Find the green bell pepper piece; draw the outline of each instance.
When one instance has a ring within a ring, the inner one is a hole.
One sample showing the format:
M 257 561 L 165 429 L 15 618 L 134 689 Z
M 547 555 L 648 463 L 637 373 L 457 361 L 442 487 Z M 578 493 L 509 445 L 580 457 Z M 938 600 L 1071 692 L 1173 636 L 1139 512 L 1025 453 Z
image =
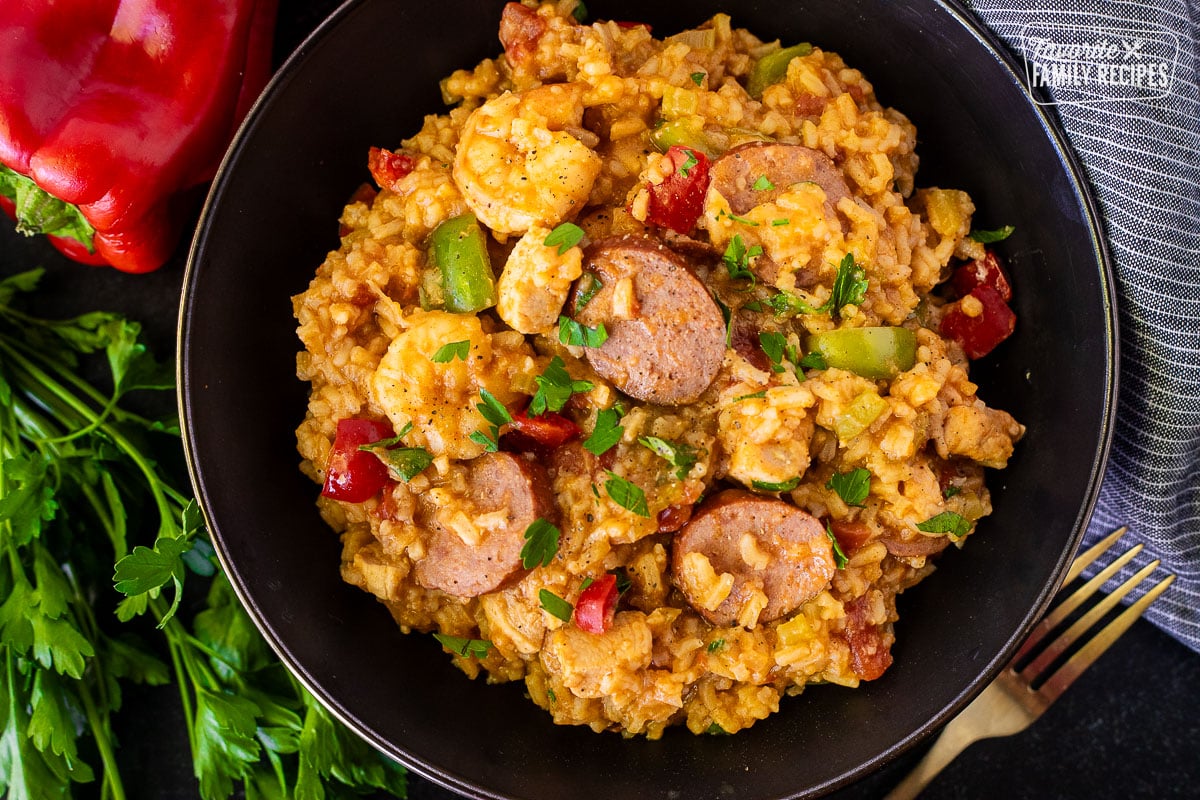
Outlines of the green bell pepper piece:
M 445 220 L 431 234 L 431 260 L 441 274 L 442 302 L 446 310 L 457 313 L 473 313 L 494 305 L 497 299 L 495 281 L 488 253 L 485 235 L 473 213 L 467 213 Z
M 749 95 L 756 99 L 761 99 L 763 92 L 767 87 L 783 80 L 786 75 L 788 65 L 793 58 L 809 55 L 813 49 L 811 44 L 806 42 L 765 55 L 756 62 L 747 80 L 746 89 Z
M 916 359 L 916 337 L 912 330 L 899 327 L 866 327 L 862 328 L 843 328 L 810 335 L 805 342 L 809 352 L 818 352 L 823 356 L 828 367 L 848 370 L 858 375 L 871 379 L 890 379 L 902 372 L 912 368 Z

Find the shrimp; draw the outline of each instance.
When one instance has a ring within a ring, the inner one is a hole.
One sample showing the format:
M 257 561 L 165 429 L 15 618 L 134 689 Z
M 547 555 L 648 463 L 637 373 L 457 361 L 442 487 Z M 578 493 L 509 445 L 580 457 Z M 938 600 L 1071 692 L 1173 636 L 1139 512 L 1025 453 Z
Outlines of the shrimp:
M 568 131 L 582 131 L 584 83 L 549 84 L 517 93 L 508 92 L 483 104 L 470 115 L 463 128 L 453 167 L 453 177 L 477 219 L 499 234 L 522 234 L 535 224 L 551 228 L 583 208 L 601 168 L 601 159 L 590 147 Z
M 582 274 L 582 250 L 573 246 L 560 256 L 556 248 L 544 245 L 550 229 L 534 225 L 517 243 L 510 254 L 498 281 L 497 314 L 514 330 L 527 334 L 548 333 L 556 323 L 569 294 L 571 283 Z

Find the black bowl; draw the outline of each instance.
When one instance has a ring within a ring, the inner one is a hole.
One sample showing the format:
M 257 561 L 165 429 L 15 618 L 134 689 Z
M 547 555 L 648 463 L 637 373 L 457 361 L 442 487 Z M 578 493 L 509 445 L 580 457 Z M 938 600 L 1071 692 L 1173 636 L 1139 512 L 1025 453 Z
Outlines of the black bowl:
M 315 512 L 316 487 L 298 472 L 293 430 L 303 417 L 307 387 L 294 377 L 296 340 L 289 296 L 304 289 L 327 251 L 337 247 L 337 219 L 344 202 L 367 176 L 364 157 L 370 145 L 393 146 L 418 129 L 423 115 L 441 110 L 438 78 L 499 52 L 496 31 L 502 0 L 442 0 L 436 4 L 364 0 L 341 7 L 287 62 L 247 121 L 214 184 L 189 261 L 180 320 L 181 408 L 193 480 L 223 562 L 237 591 L 268 640 L 309 689 L 375 746 L 436 782 L 474 796 L 504 798 L 779 798 L 820 795 L 880 765 L 947 720 L 993 677 L 1048 603 L 1086 526 L 1107 454 L 1115 386 L 1115 314 L 1112 283 L 1087 192 L 1060 136 L 991 39 L 960 10 L 943 2 L 776 2 L 588 0 L 592 16 L 650 21 L 659 36 L 695 25 L 722 9 L 762 37 L 819 43 L 866 72 L 882 102 L 905 111 L 917 125 L 922 162 L 918 184 L 963 187 L 976 199 L 980 227 L 1014 224 L 1017 232 L 1002 247 L 1015 278 L 1017 334 L 974 370 L 985 400 L 1027 423 L 1028 432 L 1008 470 L 991 478 L 995 509 L 962 551 L 947 552 L 936 575 L 902 598 L 894 665 L 882 679 L 855 690 L 817 686 L 783 702 L 780 713 L 733 737 L 698 737 L 676 730 L 655 742 L 556 726 L 514 686 L 466 680 L 429 636 L 402 636 L 381 604 L 339 580 L 339 543 Z

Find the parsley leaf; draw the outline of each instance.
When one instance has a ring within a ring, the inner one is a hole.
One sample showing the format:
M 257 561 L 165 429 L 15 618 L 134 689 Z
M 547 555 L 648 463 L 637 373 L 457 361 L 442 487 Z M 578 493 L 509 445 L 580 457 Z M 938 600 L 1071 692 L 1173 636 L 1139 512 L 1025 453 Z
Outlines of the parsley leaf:
M 479 658 L 487 657 L 488 652 L 495 646 L 487 640 L 459 637 L 436 633 L 432 637 L 449 651 L 459 656 Z
M 826 534 L 831 544 L 836 568 L 840 570 L 845 568 L 849 559 L 841 548 L 840 544 L 832 530 L 831 524 L 827 522 L 825 529 Z
M 757 191 L 768 191 L 776 188 L 774 184 L 769 179 L 765 174 L 759 176 L 753 184 L 752 188 Z
M 597 456 L 601 455 L 619 442 L 624 434 L 624 428 L 618 423 L 624 412 L 620 405 L 616 405 L 598 412 L 595 426 L 592 432 L 582 445 L 585 449 Z
M 753 283 L 756 279 L 750 268 L 750 262 L 755 258 L 761 255 L 763 251 L 761 246 L 756 245 L 747 249 L 741 235 L 737 234 L 732 237 L 722 257 L 727 269 L 730 279 L 749 279 Z
M 676 443 L 652 436 L 639 437 L 638 442 L 668 462 L 671 466 L 676 468 L 675 474 L 678 479 L 683 480 L 697 460 L 697 453 L 695 447 L 682 443 Z
M 582 274 L 579 279 L 575 304 L 575 312 L 577 313 L 587 305 L 603 287 L 603 284 L 597 275 L 593 272 L 587 271 Z
M 388 468 L 390 473 L 393 477 L 406 483 L 427 468 L 434 460 L 432 454 L 423 447 L 388 447 L 382 446 L 378 443 L 360 445 L 359 449 L 371 452 L 379 458 Z
M 849 472 L 833 474 L 826 483 L 826 488 L 833 489 L 846 505 L 861 507 L 869 493 L 870 483 L 870 471 L 860 467 Z
M 522 564 L 526 569 L 531 569 L 538 565 L 548 566 L 557 552 L 561 534 L 558 528 L 544 519 L 540 518 L 529 525 L 524 534 L 525 543 L 520 553 Z
M 724 638 L 718 638 L 709 643 L 706 649 L 709 654 L 714 653 L 723 648 L 726 643 Z
M 798 476 L 782 482 L 771 482 L 756 480 L 751 481 L 753 488 L 769 492 L 785 492 L 793 490 L 799 485 L 801 478 Z
M 824 354 L 818 351 L 813 351 L 806 354 L 797 362 L 797 366 L 806 369 L 813 369 L 824 370 L 828 368 Z
M 760 399 L 766 397 L 767 392 L 765 389 L 759 391 L 738 396 L 733 399 L 732 402 L 738 402 L 749 399 Z
M 970 532 L 972 524 L 969 520 L 959 514 L 946 510 L 915 526 L 920 530 L 927 533 L 948 533 L 956 538 L 960 538 Z
M 572 604 L 547 589 L 543 588 L 539 590 L 539 601 L 542 608 L 553 616 L 565 622 L 570 622 L 574 610 Z
M 943 490 L 943 496 L 945 499 L 949 499 L 961 493 L 961 487 L 950 485 Z
M 557 253 L 561 256 L 581 241 L 584 236 L 584 231 L 579 226 L 569 222 L 563 222 L 554 228 L 542 243 L 548 247 L 557 247 Z
M 776 227 L 783 226 L 789 224 L 790 220 L 785 218 L 781 218 L 779 219 L 775 219 L 771 221 L 771 226 Z
M 538 416 L 547 411 L 559 412 L 573 394 L 591 391 L 595 387 L 591 382 L 573 379 L 567 371 L 561 357 L 553 356 L 543 373 L 535 378 L 538 388 L 530 404 L 527 412 L 529 416 Z
M 559 341 L 565 345 L 598 348 L 604 344 L 608 337 L 607 331 L 602 321 L 596 327 L 588 327 L 577 321 L 565 316 L 559 316 Z
M 683 151 L 687 154 L 685 162 L 679 166 L 678 172 L 685 177 L 689 177 L 691 169 L 695 167 L 699 162 L 699 161 L 694 151 L 690 149 L 686 149 Z
M 607 469 L 608 478 L 605 482 L 604 487 L 610 498 L 620 506 L 637 515 L 648 518 L 650 516 L 644 491 L 637 485 Z
M 490 428 L 490 435 L 481 431 L 476 431 L 469 435 L 469 439 L 484 447 L 487 452 L 496 452 L 498 448 L 500 428 L 504 425 L 512 422 L 512 416 L 505 406 L 489 391 L 481 388 L 479 394 L 483 402 L 476 405 L 477 409 L 487 422 L 491 423 Z
M 429 359 L 434 363 L 447 363 L 456 358 L 462 361 L 467 361 L 470 348 L 470 340 L 463 340 L 442 345 Z
M 976 230 L 971 232 L 968 237 L 975 241 L 986 244 L 995 243 L 1007 239 L 1015 230 L 1014 226 L 1009 225 L 993 230 Z
M 698 71 L 690 74 L 690 78 L 697 87 L 702 86 L 704 79 L 706 76 L 705 72 Z
M 782 365 L 786 344 L 786 338 L 781 332 L 764 331 L 759 333 L 760 346 L 771 362 L 771 370 L 776 373 L 785 371 Z
M 863 301 L 868 284 L 865 271 L 862 267 L 856 264 L 852 253 L 847 253 L 838 265 L 837 272 L 829 300 L 821 307 L 821 311 L 828 311 L 833 315 L 839 315 L 842 308 L 849 304 L 859 305 Z

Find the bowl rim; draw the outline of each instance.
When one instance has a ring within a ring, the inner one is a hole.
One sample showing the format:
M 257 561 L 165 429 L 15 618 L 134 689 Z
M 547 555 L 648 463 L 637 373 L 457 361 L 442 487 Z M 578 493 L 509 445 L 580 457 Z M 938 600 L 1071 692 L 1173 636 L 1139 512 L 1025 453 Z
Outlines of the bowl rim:
M 886 749 L 839 776 L 800 790 L 794 797 L 820 796 L 850 785 L 892 761 L 933 734 L 957 714 L 997 676 L 1050 605 L 1085 534 L 1097 502 L 1112 447 L 1119 387 L 1120 357 L 1118 301 L 1110 248 L 1103 232 L 1103 217 L 1082 163 L 1053 114 L 1044 90 L 1023 82 L 1015 54 L 960 0 L 926 0 L 931 7 L 940 7 L 960 28 L 964 29 L 1013 81 L 1023 87 L 1036 118 L 1063 166 L 1081 210 L 1093 251 L 1086 260 L 1096 262 L 1102 301 L 1105 375 L 1100 437 L 1090 467 L 1086 493 L 1076 515 L 1072 532 L 1052 572 L 1053 579 L 1044 585 L 1031 607 L 994 657 L 961 692 L 922 725 Z M 434 784 L 467 797 L 509 799 L 448 768 L 429 764 L 417 755 L 383 738 L 322 686 L 321 681 L 295 657 L 255 598 L 249 582 L 229 559 L 210 513 L 209 494 L 195 455 L 186 364 L 191 289 L 210 228 L 213 210 L 221 203 L 232 172 L 261 118 L 312 52 L 361 7 L 384 0 L 344 0 L 311 31 L 279 65 L 237 129 L 209 186 L 187 254 L 182 282 L 176 332 L 176 370 L 177 404 L 188 476 L 213 542 L 215 553 L 237 597 L 274 653 L 306 690 L 335 718 L 377 750 Z

